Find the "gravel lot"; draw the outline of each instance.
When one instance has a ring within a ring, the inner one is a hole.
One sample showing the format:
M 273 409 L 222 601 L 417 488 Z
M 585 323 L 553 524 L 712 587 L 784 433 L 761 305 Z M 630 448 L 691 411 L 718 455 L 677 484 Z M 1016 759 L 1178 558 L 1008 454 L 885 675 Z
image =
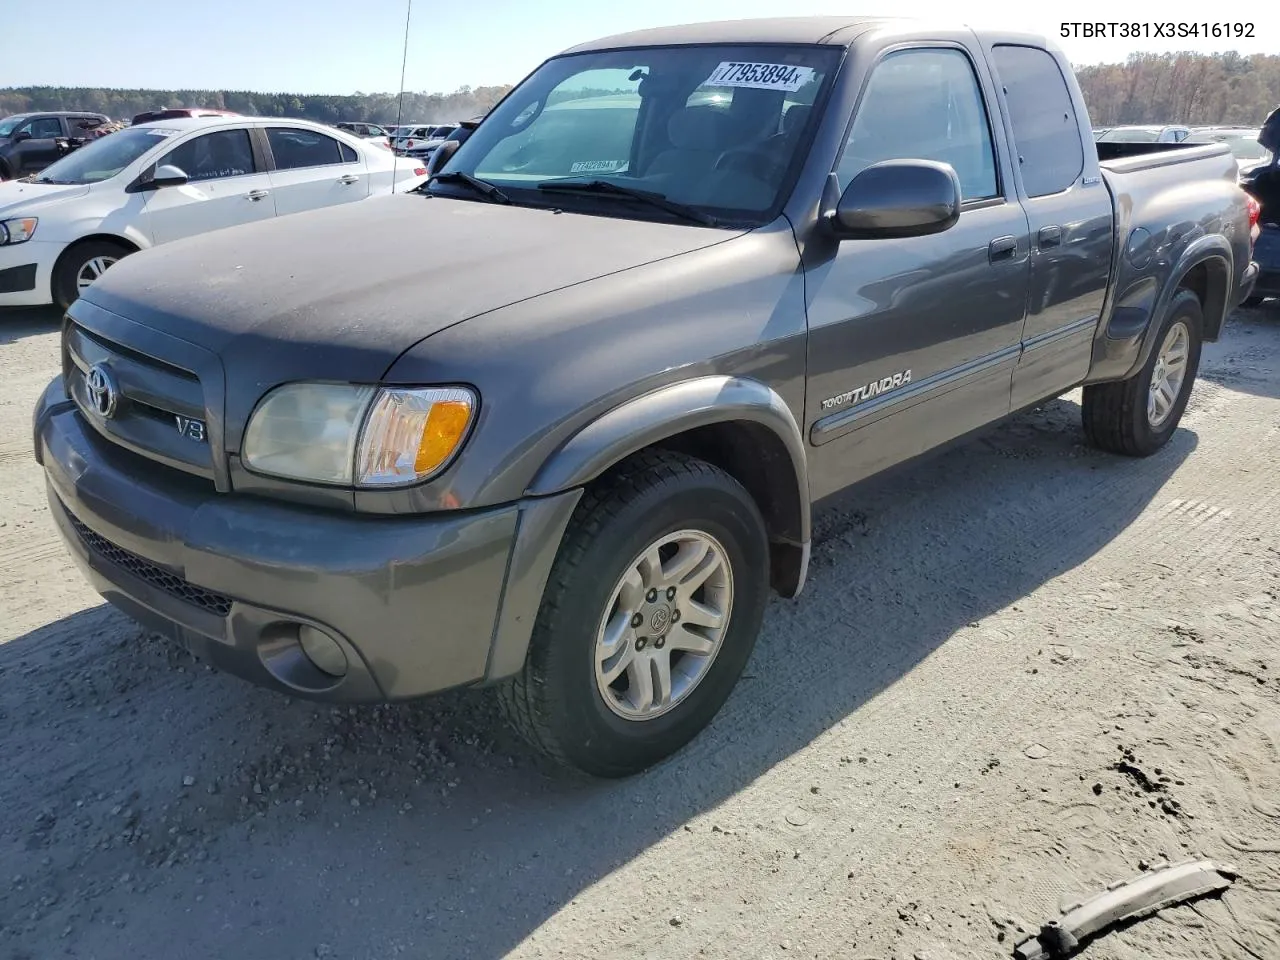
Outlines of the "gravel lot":
M 1211 856 L 1236 864 L 1242 876 L 1223 898 L 1179 908 L 1096 941 L 1086 958 L 1280 958 L 1280 499 L 1280 306 L 1235 315 L 1223 343 L 1209 349 L 1184 427 L 1164 452 L 1144 462 L 1112 458 L 1082 446 L 1076 397 L 1054 402 L 981 440 L 822 513 L 810 585 L 801 601 L 774 601 L 748 674 L 713 728 L 669 764 L 626 783 L 582 783 L 540 766 L 499 723 L 488 694 L 468 693 L 401 708 L 333 709 L 292 701 L 213 672 L 105 607 L 76 574 L 46 515 L 42 478 L 30 455 L 30 407 L 58 366 L 54 314 L 0 313 L 0 938 L 2 960 L 198 958 L 587 957 L 799 957 L 892 960 L 1010 957 L 1015 942 L 1067 904 L 1164 858 Z

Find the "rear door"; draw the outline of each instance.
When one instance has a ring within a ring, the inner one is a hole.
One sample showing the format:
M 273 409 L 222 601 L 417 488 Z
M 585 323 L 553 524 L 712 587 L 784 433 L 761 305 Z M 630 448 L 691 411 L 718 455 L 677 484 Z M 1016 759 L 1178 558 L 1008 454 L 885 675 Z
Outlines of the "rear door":
M 994 88 L 967 48 L 941 43 L 889 52 L 872 67 L 835 174 L 842 192 L 857 173 L 874 163 L 894 159 L 928 159 L 949 163 L 959 175 L 963 204 L 958 223 L 942 234 L 905 238 L 843 241 L 832 261 L 805 273 L 810 331 L 807 418 L 813 450 L 810 476 L 815 500 L 1008 414 L 1011 375 L 1018 356 L 1027 295 L 1029 246 L 1026 220 L 1012 183 L 1002 139 L 994 137 Z
M 325 134 L 308 128 L 269 125 L 265 130 L 273 165 L 270 176 L 278 216 L 365 199 L 370 195 L 370 179 L 362 157 L 351 146 Z
M 173 165 L 187 174 L 189 181 L 186 185 L 162 188 L 148 192 L 145 219 L 153 243 L 159 244 L 210 231 L 270 218 L 275 215 L 269 175 L 265 171 L 261 156 L 254 149 L 249 129 L 221 129 L 193 137 L 174 147 L 157 162 L 157 166 Z
M 1090 366 L 1093 342 L 1108 285 L 1113 245 L 1113 210 L 1111 198 L 1100 178 L 1096 156 L 1089 160 L 1082 140 L 1084 105 L 1077 103 L 1057 58 L 1040 47 L 997 43 L 988 52 L 1001 90 L 1007 133 L 1018 160 L 1014 179 L 1029 220 L 1031 247 L 1030 293 L 1022 342 L 1023 351 L 1012 381 L 1013 410 L 1069 390 L 1083 380 Z

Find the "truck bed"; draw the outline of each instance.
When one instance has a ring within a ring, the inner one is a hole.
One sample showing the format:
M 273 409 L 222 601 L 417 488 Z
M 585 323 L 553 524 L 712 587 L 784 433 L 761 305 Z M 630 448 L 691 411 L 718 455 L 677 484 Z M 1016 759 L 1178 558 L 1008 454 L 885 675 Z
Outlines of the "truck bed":
M 1193 142 L 1171 143 L 1122 142 L 1105 142 L 1095 142 L 1100 163 L 1105 169 L 1123 172 L 1132 172 L 1172 164 L 1180 164 L 1204 157 L 1220 154 L 1230 156 L 1230 149 L 1223 144 Z

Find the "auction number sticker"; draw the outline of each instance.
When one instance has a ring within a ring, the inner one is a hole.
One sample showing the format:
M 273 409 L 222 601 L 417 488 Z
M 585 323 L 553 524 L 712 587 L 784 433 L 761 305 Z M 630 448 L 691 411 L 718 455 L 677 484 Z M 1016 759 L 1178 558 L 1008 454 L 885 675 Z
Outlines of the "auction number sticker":
M 625 161 L 619 160 L 596 160 L 592 161 L 579 161 L 571 164 L 570 173 L 591 172 L 613 172 L 622 167 Z
M 814 68 L 781 64 L 738 62 L 722 62 L 704 83 L 703 86 L 736 87 L 779 90 L 794 93 L 813 79 Z

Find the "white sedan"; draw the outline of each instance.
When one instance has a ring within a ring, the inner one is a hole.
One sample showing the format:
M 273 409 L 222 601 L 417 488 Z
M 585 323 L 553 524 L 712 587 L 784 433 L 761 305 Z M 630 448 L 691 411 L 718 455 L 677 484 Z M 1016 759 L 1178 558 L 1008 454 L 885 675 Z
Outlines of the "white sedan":
M 68 305 L 109 266 L 130 253 L 173 240 L 241 224 L 414 188 L 426 179 L 424 166 L 342 131 L 306 121 L 267 118 L 217 117 L 170 120 L 132 126 L 87 144 L 30 178 L 0 183 L 0 306 Z

